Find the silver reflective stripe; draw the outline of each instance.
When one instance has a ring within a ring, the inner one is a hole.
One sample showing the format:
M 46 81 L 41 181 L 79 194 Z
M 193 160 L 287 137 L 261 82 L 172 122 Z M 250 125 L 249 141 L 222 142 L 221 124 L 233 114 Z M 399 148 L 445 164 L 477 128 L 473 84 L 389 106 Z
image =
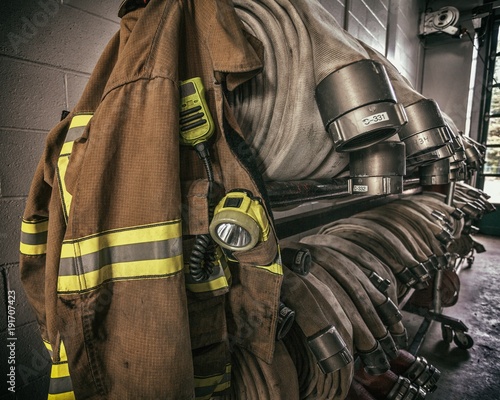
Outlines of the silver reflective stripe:
M 95 252 L 81 256 L 78 260 L 78 267 L 75 258 L 61 258 L 60 263 L 59 276 L 68 276 L 82 274 L 98 270 L 105 266 L 113 264 L 138 261 L 164 259 L 179 256 L 182 252 L 182 241 L 180 237 L 160 241 L 130 244 L 107 247 Z
M 65 377 L 55 378 L 51 378 L 50 381 L 49 390 L 49 394 L 59 394 L 73 391 L 72 381 L 69 375 Z
M 44 232 L 36 233 L 31 233 L 21 232 L 21 242 L 25 244 L 32 245 L 37 245 L 47 243 L 47 231 L 42 231 Z

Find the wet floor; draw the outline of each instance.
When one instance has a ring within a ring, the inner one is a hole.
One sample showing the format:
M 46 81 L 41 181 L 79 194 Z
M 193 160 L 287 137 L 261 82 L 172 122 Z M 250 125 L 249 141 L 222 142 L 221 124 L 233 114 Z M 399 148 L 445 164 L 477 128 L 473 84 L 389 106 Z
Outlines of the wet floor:
M 483 244 L 487 251 L 476 255 L 472 267 L 460 271 L 461 288 L 457 304 L 443 310 L 443 314 L 459 319 L 467 325 L 468 332 L 474 341 L 473 347 L 467 350 L 457 347 L 454 342 L 448 343 L 442 339 L 441 324 L 433 321 L 417 354 L 425 357 L 432 364 L 441 370 L 442 374 L 435 392 L 427 396 L 428 399 L 453 400 L 500 400 L 500 237 L 476 235 L 475 240 Z M 414 336 L 423 318 L 412 314 L 404 313 L 406 323 L 410 336 Z

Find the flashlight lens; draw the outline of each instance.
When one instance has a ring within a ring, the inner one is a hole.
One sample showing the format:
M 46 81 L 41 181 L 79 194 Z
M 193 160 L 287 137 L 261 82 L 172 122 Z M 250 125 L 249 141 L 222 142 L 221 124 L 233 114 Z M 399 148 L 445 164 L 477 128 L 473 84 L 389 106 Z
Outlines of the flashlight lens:
M 248 246 L 252 239 L 250 234 L 247 230 L 240 226 L 232 223 L 222 223 L 217 226 L 216 231 L 217 235 L 220 239 L 223 242 L 229 246 L 237 248 L 240 248 Z

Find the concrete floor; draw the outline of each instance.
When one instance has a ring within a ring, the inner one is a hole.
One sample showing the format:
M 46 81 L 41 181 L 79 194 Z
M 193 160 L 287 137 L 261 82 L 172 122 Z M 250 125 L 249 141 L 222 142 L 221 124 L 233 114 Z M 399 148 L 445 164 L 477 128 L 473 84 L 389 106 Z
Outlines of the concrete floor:
M 427 396 L 428 399 L 453 400 L 500 400 L 500 237 L 477 235 L 473 238 L 485 246 L 486 252 L 475 255 L 475 259 L 471 268 L 460 271 L 461 290 L 457 304 L 443 310 L 443 314 L 459 319 L 465 323 L 469 329 L 468 333 L 474 339 L 474 346 L 468 350 L 458 348 L 453 342 L 450 344 L 442 340 L 441 324 L 433 321 L 417 354 L 424 357 L 442 372 L 435 392 Z M 404 312 L 404 317 L 411 340 L 421 323 L 422 317 Z

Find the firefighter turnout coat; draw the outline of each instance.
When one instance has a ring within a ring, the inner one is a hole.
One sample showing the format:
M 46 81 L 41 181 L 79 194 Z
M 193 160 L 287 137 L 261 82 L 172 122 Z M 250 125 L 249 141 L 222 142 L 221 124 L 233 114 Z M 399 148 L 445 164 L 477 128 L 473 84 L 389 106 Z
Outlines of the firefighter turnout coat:
M 34 176 L 22 223 L 21 242 L 21 278 L 53 361 L 50 397 L 74 396 L 78 399 L 170 399 L 209 398 L 215 393 L 223 393 L 230 385 L 230 346 L 242 347 L 268 363 L 272 362 L 282 273 L 275 234 L 251 250 L 233 254 L 237 262 L 224 263 L 221 257 L 219 274 L 202 283 L 191 281 L 186 266 L 194 235 L 208 232 L 209 216 L 207 195 L 208 183 L 203 165 L 192 148 L 179 144 L 179 80 L 201 76 L 216 127 L 211 143 L 215 180 L 220 193 L 242 187 L 262 199 L 269 215 L 264 185 L 224 95 L 262 70 L 262 44 L 243 31 L 230 0 L 151 0 L 148 4 L 124 13 L 119 32 L 112 38 L 100 58 L 76 107 L 48 135 L 44 152 Z

